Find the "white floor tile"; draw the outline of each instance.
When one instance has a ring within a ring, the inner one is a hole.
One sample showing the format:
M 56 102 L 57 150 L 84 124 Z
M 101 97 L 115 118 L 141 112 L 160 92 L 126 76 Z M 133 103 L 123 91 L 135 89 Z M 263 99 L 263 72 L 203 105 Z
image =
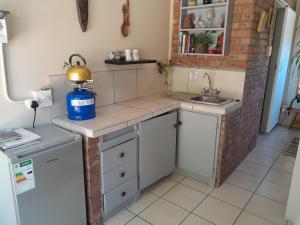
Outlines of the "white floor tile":
M 128 223 L 125 225 L 151 225 L 151 224 L 138 217 L 136 217 Z
M 258 146 L 265 146 L 275 148 L 273 149 L 283 150 L 287 143 L 282 143 L 269 139 L 265 139 L 261 141 Z
M 277 225 L 271 222 L 256 216 L 246 212 L 242 212 L 242 213 L 234 225 Z
M 293 173 L 294 165 L 294 163 L 289 162 L 291 161 L 285 160 L 284 160 L 281 159 L 277 160 L 273 167 L 274 169 L 284 172 L 291 174 Z
M 187 210 L 192 211 L 206 196 L 205 194 L 192 189 L 189 187 L 179 184 L 164 195 L 163 198 Z
M 213 190 L 213 187 L 212 187 L 207 184 L 205 184 L 203 183 L 190 178 L 185 178 L 181 183 L 194 189 L 202 192 L 208 194 Z
M 261 195 L 268 198 L 281 203 L 283 204 L 287 204 L 288 199 L 289 189 L 288 187 L 284 187 L 276 184 L 271 183 L 267 181 L 264 181 L 260 186 L 257 191 L 257 194 Z
M 219 199 L 231 204 L 242 209 L 244 208 L 251 197 L 253 193 L 240 188 L 227 183 L 224 183 L 221 187 L 214 189 L 215 190 L 211 193 L 211 197 L 212 196 Z
M 232 206 L 224 202 L 217 199 L 211 198 L 213 197 L 207 197 L 194 212 L 196 214 L 203 218 L 207 219 L 207 220 L 212 222 L 217 225 L 232 225 L 241 212 L 241 209 Z
M 149 192 L 145 192 L 138 201 L 134 203 L 130 206 L 128 208 L 129 211 L 135 214 L 139 214 L 140 213 L 147 207 L 159 198 L 155 195 Z
M 226 181 L 227 182 L 234 185 L 238 186 L 252 192 L 254 192 L 257 188 L 261 181 L 261 179 L 238 171 L 234 171 L 231 175 Z
M 105 222 L 104 225 L 123 225 L 127 223 L 136 216 L 132 213 L 126 210 L 124 210 L 122 211 Z
M 169 179 L 166 179 L 160 182 L 150 189 L 150 192 L 156 195 L 161 196 L 165 194 L 167 192 L 177 184 L 178 183 L 174 181 Z
M 251 152 L 247 157 L 246 160 L 250 162 L 258 164 L 263 166 L 270 167 L 272 166 L 276 159 L 276 157 L 274 156 L 264 156 L 266 155 Z
M 246 206 L 245 210 L 251 213 L 271 221 L 279 225 L 285 225 L 286 222 L 284 217 L 285 215 L 285 206 L 279 203 L 263 197 L 258 195 L 254 195 L 250 200 L 247 206 Z
M 285 155 L 282 153 L 279 158 L 281 160 L 287 161 L 294 164 L 296 160 L 296 158 L 294 157 L 289 156 Z
M 265 155 L 265 156 L 278 157 L 282 151 L 282 150 L 275 149 L 271 147 L 263 146 L 256 146 L 253 150 L 252 152 L 255 153 Z
M 271 170 L 270 170 L 265 179 L 267 181 L 277 184 L 282 185 L 280 186 L 290 187 L 291 179 L 292 179 L 292 175 L 284 172 L 278 171 L 273 169 Z
M 244 160 L 239 166 L 236 170 L 258 178 L 262 179 L 267 173 L 269 169 L 269 167 L 261 166 L 257 164 Z
M 212 223 L 208 222 L 208 221 L 193 214 L 192 214 L 188 216 L 181 225 L 215 225 Z
M 174 173 L 168 178 L 170 179 L 177 182 L 180 182 L 185 179 L 185 176 L 179 175 L 181 174 Z
M 189 212 L 177 206 L 162 199 L 160 199 L 157 201 L 152 205 L 140 214 L 140 217 L 144 219 L 154 225 L 176 225 L 180 224 L 183 220 L 189 213 Z

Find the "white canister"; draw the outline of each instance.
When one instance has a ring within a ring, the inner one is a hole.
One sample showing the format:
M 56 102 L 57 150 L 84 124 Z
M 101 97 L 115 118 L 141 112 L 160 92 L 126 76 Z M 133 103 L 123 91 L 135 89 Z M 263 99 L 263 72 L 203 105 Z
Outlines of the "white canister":
M 139 50 L 135 49 L 133 51 L 133 60 L 136 61 L 140 60 Z
M 132 61 L 132 54 L 130 49 L 127 49 L 123 52 L 125 53 L 125 57 L 126 61 Z

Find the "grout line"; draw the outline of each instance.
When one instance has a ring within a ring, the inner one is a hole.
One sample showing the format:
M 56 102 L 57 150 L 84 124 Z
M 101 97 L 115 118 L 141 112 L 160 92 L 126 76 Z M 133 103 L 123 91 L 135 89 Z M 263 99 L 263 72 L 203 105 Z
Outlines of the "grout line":
M 206 199 L 210 196 L 208 195 L 207 195 L 195 206 L 189 213 L 179 224 L 180 225 L 192 214 L 195 214 L 193 213 Z M 205 218 L 206 221 L 210 222 L 212 221 L 209 221 L 206 219 Z M 199 217 L 203 219 L 205 219 L 201 217 L 197 215 Z
M 180 182 L 180 184 L 186 187 L 188 187 L 194 190 L 203 194 L 208 195 L 216 188 L 212 187 L 212 191 L 211 189 L 208 193 L 206 193 L 203 191 L 201 191 L 197 189 L 183 183 L 182 182 L 187 178 L 189 177 L 186 177 L 185 179 Z M 202 182 L 195 180 L 196 181 L 200 183 Z M 195 179 L 189 178 L 193 180 Z
M 236 187 L 244 190 L 245 191 L 253 193 L 255 191 L 247 189 L 244 187 L 239 186 L 235 184 L 233 184 L 227 181 L 225 181 L 224 184 L 227 183 L 228 184 Z
M 285 149 L 282 149 L 278 157 L 276 158 L 271 167 L 261 181 L 254 192 L 250 198 L 247 202 L 245 206 L 242 210 L 239 215 L 234 222 L 233 225 L 235 225 L 240 216 L 241 216 L 242 212 L 247 211 L 245 212 L 249 212 L 246 210 L 246 208 L 253 197 L 257 192 L 261 185 L 265 180 L 267 176 L 274 166 L 278 160 L 279 160 L 280 156 L 284 150 Z M 291 136 L 290 141 L 292 138 Z M 283 148 L 285 148 L 284 146 Z M 254 214 L 253 212 L 252 214 Z M 262 216 L 261 218 L 263 218 Z
M 286 204 L 285 204 L 277 200 L 275 200 L 267 196 L 265 196 L 259 193 L 255 193 L 256 195 L 260 195 L 259 196 L 272 201 L 276 203 L 280 204 L 286 207 L 288 205 Z

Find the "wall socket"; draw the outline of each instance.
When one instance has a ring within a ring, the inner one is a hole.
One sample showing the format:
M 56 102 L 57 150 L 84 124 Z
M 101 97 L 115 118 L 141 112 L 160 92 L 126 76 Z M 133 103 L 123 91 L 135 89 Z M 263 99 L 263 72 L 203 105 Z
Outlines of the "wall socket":
M 196 69 L 190 69 L 189 72 L 189 79 L 190 81 L 194 81 L 198 80 L 198 70 Z
M 32 91 L 33 99 L 38 102 L 39 106 L 39 108 L 43 108 L 52 106 L 52 94 L 50 89 L 45 89 L 47 90 L 40 90 Z

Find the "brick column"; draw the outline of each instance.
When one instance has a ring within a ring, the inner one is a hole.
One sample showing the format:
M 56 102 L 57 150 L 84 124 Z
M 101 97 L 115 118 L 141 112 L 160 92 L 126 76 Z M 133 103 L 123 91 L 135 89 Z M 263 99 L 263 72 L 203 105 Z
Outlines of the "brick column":
M 102 206 L 101 191 L 100 168 L 100 159 L 99 144 L 100 138 L 93 138 L 83 137 L 83 148 L 85 180 L 86 198 L 87 215 L 88 225 L 102 225 L 102 219 L 101 210 Z

